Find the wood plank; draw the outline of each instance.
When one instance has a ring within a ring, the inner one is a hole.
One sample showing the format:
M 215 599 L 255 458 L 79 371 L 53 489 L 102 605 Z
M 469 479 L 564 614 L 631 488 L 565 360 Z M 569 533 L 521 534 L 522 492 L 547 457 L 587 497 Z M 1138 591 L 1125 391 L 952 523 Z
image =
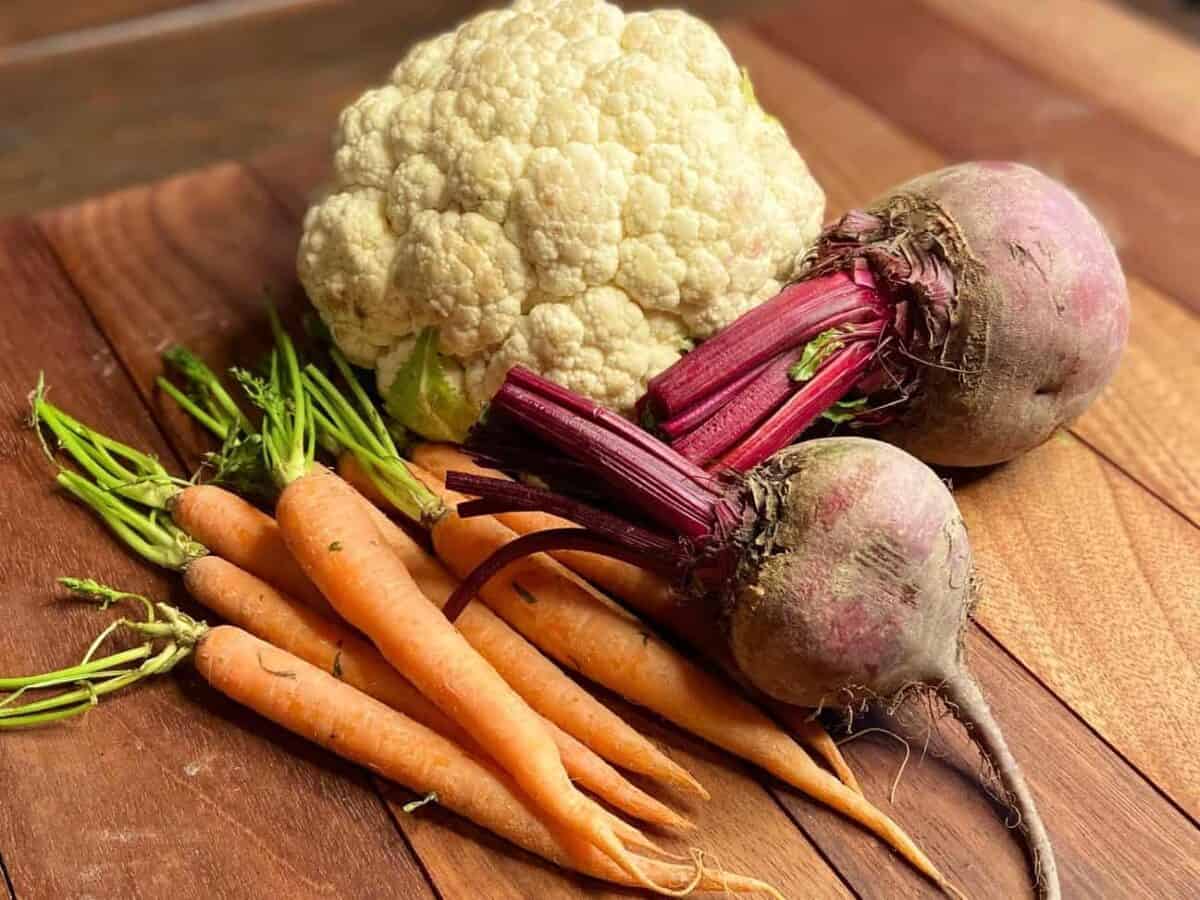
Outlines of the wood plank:
M 204 28 L 177 30 L 74 52 L 69 58 L 21 59 L 5 65 L 0 57 L 0 214 L 44 208 L 224 160 L 245 157 L 279 143 L 307 138 L 327 141 L 340 109 L 367 87 L 381 82 L 413 41 L 447 29 L 482 7 L 500 5 L 488 0 L 444 0 L 434 3 L 353 0 L 344 3 L 310 2 L 275 8 L 267 5 Z M 782 0 L 691 0 L 676 4 L 710 17 L 777 4 Z M 655 0 L 641 0 L 624 6 L 655 6 Z
M 1136 277 L 1129 282 L 1133 313 L 1130 342 L 1115 378 L 1098 402 L 1070 429 L 1166 501 L 1196 525 L 1200 524 L 1200 416 L 1195 415 L 1196 398 L 1200 385 L 1200 320 Z
M 1010 0 L 974 0 L 970 4 L 950 0 L 921 0 L 926 6 L 1027 67 L 1116 112 L 1167 142 L 1200 156 L 1200 116 L 1181 114 L 1196 107 L 1195 85 L 1200 82 L 1200 50 L 1193 41 L 1113 0 L 1056 0 L 1052 3 L 1013 4 Z M 1165 4 L 1157 3 L 1157 13 L 1165 14 Z
M 1020 659 L 1032 662 L 1038 672 L 1071 707 L 1139 766 L 1154 782 L 1194 816 L 1200 817 L 1200 603 L 1200 532 L 1162 504 L 1151 502 L 1135 482 L 1080 446 L 1076 437 L 1063 433 L 1021 459 L 961 488 L 957 495 L 971 533 L 986 591 L 976 617 Z
M 191 0 L 90 0 L 86 3 L 46 3 L 41 0 L 7 0 L 0 24 L 0 49 L 46 37 L 85 28 L 92 28 L 188 4 Z
M 42 216 L 40 220 L 65 266 L 144 395 L 153 402 L 170 441 L 194 464 L 211 442 L 153 392 L 161 347 L 182 340 L 219 365 L 252 363 L 268 343 L 260 290 L 268 285 L 293 319 L 304 299 L 292 271 L 298 219 L 283 212 L 302 204 L 273 199 L 242 166 L 228 164 Z M 801 891 L 837 898 L 846 894 L 844 886 L 766 792 L 738 769 L 672 734 L 672 753 L 704 780 L 715 800 L 703 809 L 692 809 L 701 827 L 693 839 L 700 846 L 712 847 L 725 865 L 742 865 L 794 896 Z M 483 879 L 493 897 L 609 895 L 607 890 L 582 878 L 570 878 L 441 811 L 427 810 L 410 817 L 399 810 L 412 796 L 388 794 L 398 822 L 443 896 L 459 897 Z M 640 720 L 657 737 L 669 734 L 663 727 Z M 288 174 L 307 171 L 304 165 L 283 167 Z
M 1054 844 L 1065 897 L 1185 897 L 1200 876 L 1200 832 L 980 629 L 974 629 L 968 638 L 968 660 L 981 682 L 1031 785 Z M 955 867 L 958 885 L 972 897 L 1022 897 L 1031 894 L 1019 847 L 1006 825 L 1004 811 L 988 800 L 979 786 L 984 777 L 979 758 L 953 719 L 939 720 L 930 733 L 931 713 L 924 703 L 911 702 L 894 715 L 877 714 L 854 726 L 864 735 L 844 747 L 869 796 L 900 822 L 930 822 L 922 836 L 923 846 L 939 864 L 949 859 Z M 844 852 L 848 839 L 828 841 L 829 855 L 863 897 L 893 898 L 934 895 L 921 883 L 880 886 L 875 867 L 859 868 Z M 984 829 L 979 839 L 963 841 L 952 824 L 966 817 Z M 803 825 L 826 813 L 808 804 L 796 804 L 795 812 Z M 901 772 L 906 750 L 893 736 L 865 731 L 878 726 L 906 739 L 911 757 Z M 899 773 L 894 805 L 887 800 Z
M 1076 188 L 1107 227 L 1124 260 L 1153 285 L 1199 312 L 1200 292 L 1188 261 L 1200 240 L 1200 188 L 1196 157 L 1117 117 L 1091 99 L 1059 87 L 979 42 L 926 8 L 899 0 L 878 0 L 868 17 L 851 4 L 802 4 L 755 19 L 759 37 L 798 58 L 899 125 L 952 158 L 1010 158 L 1032 163 Z M 818 34 L 853 34 L 853 40 L 812 40 Z
M 1196 536 L 1150 495 L 1126 483 L 1077 441 L 1066 439 L 991 477 L 1016 479 L 1010 514 L 1027 524 L 1024 542 L 1011 546 L 1012 557 L 1000 558 L 998 545 L 988 545 L 983 533 L 977 538 L 979 563 L 986 573 L 1001 563 L 1032 578 L 1050 565 L 1033 534 L 1053 542 L 1055 531 L 1072 538 L 1067 548 L 1087 547 L 1087 555 L 1068 553 L 1054 573 L 1064 581 L 1026 583 L 991 598 L 979 615 L 991 632 L 1060 697 L 1073 704 L 1080 684 L 1093 684 L 1098 672 L 1107 678 L 1104 691 L 1084 709 L 1072 708 L 1127 758 L 1195 816 L 1200 789 L 1194 773 L 1171 757 L 1179 737 L 1125 724 L 1145 720 L 1147 696 L 1153 696 L 1160 724 L 1195 722 L 1192 699 L 1171 689 L 1160 695 L 1146 695 L 1146 685 L 1160 683 L 1172 669 L 1160 666 L 1157 649 L 1179 647 L 1185 633 L 1198 627 L 1194 596 L 1195 560 L 1180 560 Z M 754 76 L 761 102 L 782 119 L 829 195 L 832 210 L 862 204 L 894 182 L 942 164 L 936 153 L 908 137 L 802 63 L 770 48 L 748 28 L 732 27 L 724 34 Z M 1139 599 L 1145 615 L 1130 623 L 1130 638 L 1155 651 L 1095 656 L 1098 648 L 1113 647 L 1112 623 L 1129 622 L 1130 597 Z M 1141 527 L 1164 530 L 1168 538 L 1152 546 L 1129 548 L 1128 521 L 1133 516 Z M 1056 480 L 1038 472 L 1032 460 L 1058 460 L 1058 471 L 1091 473 L 1091 481 Z M 1072 503 L 1087 514 L 1070 516 L 1083 531 L 1063 530 L 1055 514 L 1068 515 Z M 1194 647 L 1174 658 L 1195 673 Z M 1040 621 L 1037 641 L 1021 633 L 1024 623 Z M 972 524 L 985 521 L 990 509 L 976 505 Z M 1185 740 L 1195 740 L 1200 730 L 1193 727 Z M 1067 452 L 1065 460 L 1047 455 Z
M 368 85 L 382 80 L 412 41 L 445 28 L 481 3 L 477 0 L 448 0 L 438 3 L 360 1 L 348 4 L 312 4 L 246 15 L 209 28 L 182 31 L 75 53 L 67 64 L 57 59 L 31 60 L 0 67 L 0 118 L 7 126 L 0 134 L 0 213 L 47 206 L 127 184 L 145 181 L 303 136 L 328 138 L 339 110 Z
M 5 735 L 0 742 L 0 780 L 6 787 L 0 814 L 0 841 L 15 893 L 23 899 L 94 896 L 207 898 L 240 895 L 250 883 L 267 896 L 330 896 L 430 897 L 413 858 L 362 775 L 219 697 L 188 670 L 110 702 L 73 726 Z M 0 670 L 14 674 L 57 667 L 77 656 L 108 618 L 81 604 L 56 601 L 53 578 L 63 574 L 90 575 L 136 590 L 179 599 L 165 576 L 136 563 L 108 538 L 91 516 L 52 490 L 51 471 L 33 433 L 21 421 L 26 391 L 44 367 L 59 403 L 99 420 L 116 436 L 169 458 L 170 452 L 41 235 L 26 221 L 0 225 L 0 271 L 10 299 L 0 305 L 0 330 L 8 340 L 0 365 L 0 490 L 9 512 L 0 518 L 0 590 L 9 627 L 0 630 Z

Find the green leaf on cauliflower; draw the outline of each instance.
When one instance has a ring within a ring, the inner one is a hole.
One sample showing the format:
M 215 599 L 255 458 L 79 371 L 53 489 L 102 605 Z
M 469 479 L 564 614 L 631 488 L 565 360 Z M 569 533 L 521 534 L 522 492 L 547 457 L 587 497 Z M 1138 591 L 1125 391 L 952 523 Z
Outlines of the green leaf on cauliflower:
M 437 328 L 427 327 L 421 331 L 408 358 L 398 371 L 385 397 L 385 406 L 388 412 L 405 427 L 429 440 L 462 442 L 479 412 L 447 374 L 445 357 L 437 350 L 438 337 Z

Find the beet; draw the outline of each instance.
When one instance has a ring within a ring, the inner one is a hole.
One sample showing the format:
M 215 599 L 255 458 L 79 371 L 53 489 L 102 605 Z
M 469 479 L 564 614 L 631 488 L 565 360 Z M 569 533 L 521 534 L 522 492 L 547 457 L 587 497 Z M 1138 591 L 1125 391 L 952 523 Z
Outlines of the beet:
M 720 623 L 738 667 L 757 688 L 779 701 L 812 707 L 860 709 L 865 703 L 890 702 L 917 691 L 937 694 L 969 731 L 1003 786 L 1004 798 L 1018 813 L 1043 898 L 1060 895 L 1052 849 L 1030 793 L 977 684 L 963 664 L 963 641 L 973 599 L 972 557 L 964 523 L 949 490 L 927 465 L 895 446 L 858 436 L 817 439 L 785 448 L 743 476 L 708 473 L 624 419 L 524 369 L 515 369 L 495 396 L 486 419 L 473 433 L 467 447 L 494 464 L 518 471 L 527 459 L 541 459 L 546 470 L 535 473 L 554 483 L 553 450 L 565 458 L 564 472 L 611 499 L 604 510 L 549 489 L 462 473 L 449 473 L 446 486 L 480 498 L 460 505 L 459 515 L 538 509 L 569 518 L 584 527 L 530 533 L 505 546 L 467 578 L 446 607 L 452 617 L 489 577 L 519 556 L 565 548 L 611 555 L 675 579 L 682 603 L 697 604 Z
M 976 467 L 1005 461 L 1037 445 L 1084 410 L 1114 374 L 1128 334 L 1129 303 L 1123 272 L 1104 230 L 1082 202 L 1064 186 L 1031 167 L 1009 162 L 970 162 L 942 169 L 904 183 L 862 210 L 851 211 L 825 230 L 804 262 L 799 279 L 654 378 L 638 406 L 644 418 L 690 460 L 709 467 L 747 471 L 790 442 L 832 407 L 835 419 L 850 419 L 933 464 Z M 728 386 L 772 361 L 795 375 L 790 381 L 757 376 L 736 392 Z M 850 397 L 857 405 L 837 406 Z

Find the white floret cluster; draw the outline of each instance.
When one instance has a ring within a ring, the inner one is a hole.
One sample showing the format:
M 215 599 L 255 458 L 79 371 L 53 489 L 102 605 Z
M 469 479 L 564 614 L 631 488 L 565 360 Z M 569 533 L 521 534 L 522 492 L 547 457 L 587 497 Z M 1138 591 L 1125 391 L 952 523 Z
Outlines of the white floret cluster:
M 776 291 L 819 231 L 824 197 L 779 123 L 760 109 L 742 72 L 710 25 L 679 11 L 626 14 L 601 0 L 520 0 L 510 8 L 481 14 L 458 29 L 413 48 L 383 86 L 368 91 L 342 113 L 335 136 L 335 186 L 307 215 L 298 259 L 299 277 L 342 351 L 355 363 L 375 368 L 385 394 L 421 328 L 437 326 L 441 351 L 462 368 L 451 373 L 476 405 L 495 391 L 510 366 L 520 363 L 617 410 L 628 411 L 651 376 L 671 364 L 693 339 L 704 338 Z

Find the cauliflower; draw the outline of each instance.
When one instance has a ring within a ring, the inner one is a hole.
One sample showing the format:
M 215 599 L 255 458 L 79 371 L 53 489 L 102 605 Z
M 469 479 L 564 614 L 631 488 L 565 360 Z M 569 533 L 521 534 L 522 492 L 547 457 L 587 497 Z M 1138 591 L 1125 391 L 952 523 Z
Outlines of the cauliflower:
M 508 9 L 482 13 L 452 32 L 414 47 L 383 86 L 368 91 L 342 113 L 335 136 L 334 187 L 306 216 L 298 257 L 299 277 L 337 344 L 353 362 L 373 369 L 390 410 L 411 427 L 440 438 L 462 429 L 516 363 L 527 366 L 626 414 L 652 378 L 691 346 L 777 291 L 819 230 L 824 197 L 778 122 L 760 109 L 746 79 L 711 26 L 681 11 L 626 14 L 601 0 L 520 0 Z

